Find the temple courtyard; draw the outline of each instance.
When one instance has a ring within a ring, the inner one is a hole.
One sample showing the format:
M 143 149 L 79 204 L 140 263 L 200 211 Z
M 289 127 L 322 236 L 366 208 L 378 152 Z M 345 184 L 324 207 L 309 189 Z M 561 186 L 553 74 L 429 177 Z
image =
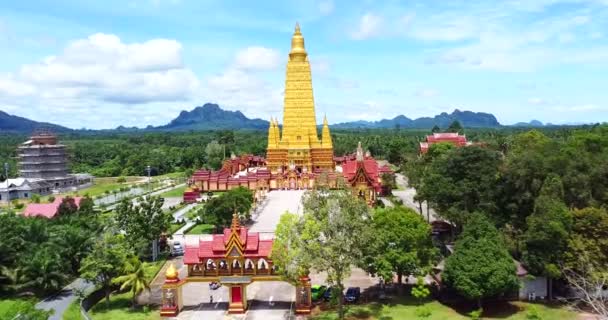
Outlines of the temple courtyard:
M 228 315 L 228 289 L 223 286 L 215 290 L 211 290 L 208 283 L 188 283 L 183 288 L 183 294 L 184 308 L 176 319 L 192 320 L 197 319 L 221 320 L 226 319 L 257 319 L 270 320 L 299 319 L 293 313 L 295 293 L 295 288 L 288 283 L 277 281 L 255 282 L 247 286 L 247 295 L 249 304 L 247 313 L 243 315 Z M 260 232 L 262 237 L 271 237 L 279 222 L 281 215 L 287 211 L 298 213 L 302 213 L 301 201 L 304 191 L 300 190 L 276 190 L 268 193 L 266 198 L 259 206 L 252 215 L 253 223 L 249 228 L 255 232 Z M 363 290 L 378 283 L 378 280 L 369 276 L 360 269 L 353 269 L 352 274 L 345 286 L 358 286 Z M 187 277 L 187 269 L 181 257 L 173 261 L 178 269 L 181 278 Z M 312 284 L 325 284 L 325 274 L 310 274 Z M 192 244 L 197 243 L 199 237 L 208 237 L 208 235 L 186 235 L 186 243 Z

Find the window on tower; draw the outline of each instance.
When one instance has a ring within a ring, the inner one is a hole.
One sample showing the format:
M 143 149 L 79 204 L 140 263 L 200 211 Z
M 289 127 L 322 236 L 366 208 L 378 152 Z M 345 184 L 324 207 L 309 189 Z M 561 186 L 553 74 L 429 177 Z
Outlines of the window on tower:
M 300 141 L 301 140 L 301 136 L 297 136 L 297 140 Z

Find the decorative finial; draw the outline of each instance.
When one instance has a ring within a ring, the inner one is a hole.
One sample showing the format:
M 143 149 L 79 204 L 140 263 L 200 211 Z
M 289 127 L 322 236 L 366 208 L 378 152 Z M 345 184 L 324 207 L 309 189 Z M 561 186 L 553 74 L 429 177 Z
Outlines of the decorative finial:
M 300 23 L 296 22 L 295 29 L 295 34 L 299 34 L 301 33 L 299 24 Z
M 233 232 L 237 232 L 240 228 L 240 223 L 238 215 L 235 210 L 234 214 L 233 212 L 233 217 L 231 227 L 231 229 Z
M 363 150 L 361 144 L 360 140 L 358 143 L 358 146 L 356 152 L 356 160 L 360 162 L 364 160 Z
M 323 123 L 326 127 L 328 124 L 327 118 L 325 113 L 324 116 L 324 117 Z
M 177 269 L 175 267 L 173 263 L 172 262 L 166 271 L 165 276 L 167 280 L 173 280 L 177 279 L 178 275 Z

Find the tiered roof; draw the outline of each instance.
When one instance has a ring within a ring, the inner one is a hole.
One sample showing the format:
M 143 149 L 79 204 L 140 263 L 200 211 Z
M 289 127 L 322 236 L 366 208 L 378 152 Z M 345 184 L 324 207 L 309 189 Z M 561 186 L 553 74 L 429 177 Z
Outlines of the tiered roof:
M 232 248 L 238 248 L 239 254 L 246 258 L 256 259 L 261 258 L 269 259 L 273 243 L 273 239 L 267 240 L 260 240 L 259 232 L 251 232 L 245 227 L 238 225 L 238 218 L 236 218 L 236 226 L 234 218 L 232 228 L 225 228 L 222 234 L 214 234 L 211 240 L 200 240 L 198 246 L 186 246 L 185 250 L 184 259 L 184 264 L 196 264 L 204 262 L 208 259 L 214 259 L 226 257 L 229 253 L 228 250 L 236 250 Z

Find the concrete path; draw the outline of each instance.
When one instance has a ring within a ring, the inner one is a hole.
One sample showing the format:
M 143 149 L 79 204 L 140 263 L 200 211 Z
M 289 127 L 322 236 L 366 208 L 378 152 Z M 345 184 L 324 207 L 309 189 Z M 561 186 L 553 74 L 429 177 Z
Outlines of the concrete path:
M 300 190 L 276 190 L 268 193 L 266 198 L 264 201 L 252 215 L 254 222 L 251 227 L 251 231 L 256 232 L 274 232 L 282 214 L 287 211 L 294 213 L 301 214 L 303 210 L 301 202 L 303 193 L 306 191 Z
M 176 221 L 179 220 L 180 220 L 193 208 L 201 204 L 197 203 L 191 203 L 193 204 L 189 204 L 173 213 L 173 216 Z
M 63 314 L 70 304 L 78 298 L 75 294 L 74 289 L 86 290 L 88 292 L 94 290 L 94 285 L 90 283 L 83 279 L 78 278 L 74 281 L 64 288 L 59 292 L 51 296 L 36 304 L 36 308 L 43 310 L 54 310 L 54 314 L 48 320 L 60 320 L 63 318 Z
M 416 194 L 416 190 L 408 186 L 407 178 L 401 174 L 397 173 L 396 178 L 397 185 L 403 190 L 393 190 L 392 194 L 402 200 L 404 205 L 413 209 L 417 212 L 419 212 L 419 207 L 418 202 L 414 201 L 414 197 Z M 422 214 L 426 220 L 427 216 L 427 209 L 429 213 L 430 222 L 440 219 L 436 216 L 436 212 L 432 208 L 428 208 L 428 203 L 424 202 L 422 205 Z

